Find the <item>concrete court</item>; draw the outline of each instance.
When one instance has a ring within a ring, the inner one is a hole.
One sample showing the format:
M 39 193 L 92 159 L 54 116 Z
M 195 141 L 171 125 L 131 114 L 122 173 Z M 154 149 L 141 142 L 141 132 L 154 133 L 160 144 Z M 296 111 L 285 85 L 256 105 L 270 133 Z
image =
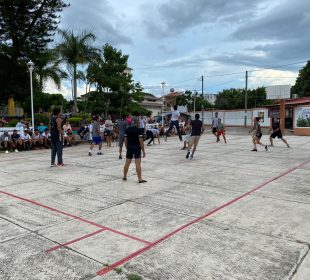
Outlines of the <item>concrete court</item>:
M 286 136 L 291 146 L 290 150 L 279 140 L 275 140 L 275 146 L 266 153 L 262 146 L 257 153 L 251 151 L 250 135 L 240 132 L 234 134 L 232 129 L 227 132 L 228 143 L 216 143 L 214 136 L 209 133 L 202 137 L 194 160 L 186 160 L 184 151 L 180 150 L 181 144 L 176 137 L 170 137 L 166 142 L 146 148 L 146 157 L 142 162 L 144 178 L 149 182 L 138 185 L 133 163 L 126 183 L 121 180 L 124 160 L 118 160 L 117 147 L 103 148 L 104 156 L 88 156 L 88 146 L 83 144 L 64 150 L 65 168 L 50 168 L 50 150 L 40 150 L 18 153 L 0 154 L 0 280 L 51 279 L 55 280 L 80 279 L 108 280 L 143 279 L 157 280 L 210 279 L 255 279 L 264 280 L 282 279 L 305 280 L 310 279 L 310 137 Z M 262 141 L 267 143 L 267 137 L 263 136 Z

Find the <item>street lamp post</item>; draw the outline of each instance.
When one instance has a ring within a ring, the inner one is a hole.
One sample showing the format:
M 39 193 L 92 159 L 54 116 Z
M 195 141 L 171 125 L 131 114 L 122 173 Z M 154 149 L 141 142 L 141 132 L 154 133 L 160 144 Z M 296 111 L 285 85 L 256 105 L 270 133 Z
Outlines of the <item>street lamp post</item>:
M 27 64 L 28 70 L 29 68 L 30 76 L 30 81 L 31 97 L 31 107 L 32 123 L 32 131 L 34 134 L 34 114 L 33 97 L 33 88 L 32 75 L 34 67 L 34 63 L 30 60 Z
M 163 128 L 164 126 L 164 88 L 166 83 L 164 82 L 161 83 L 162 89 L 162 99 L 163 97 L 162 104 L 162 118 L 161 123 Z

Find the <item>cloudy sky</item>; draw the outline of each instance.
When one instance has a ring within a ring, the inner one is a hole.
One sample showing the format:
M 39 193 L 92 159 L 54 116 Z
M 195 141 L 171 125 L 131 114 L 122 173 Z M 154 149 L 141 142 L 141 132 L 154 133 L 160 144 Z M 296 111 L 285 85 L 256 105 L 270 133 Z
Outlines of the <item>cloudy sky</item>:
M 201 93 L 201 84 L 200 77 L 204 75 L 204 93 L 217 93 L 226 88 L 242 88 L 245 84 L 245 70 L 249 71 L 249 88 L 255 88 L 261 86 L 280 84 L 294 84 L 298 72 L 310 58 L 310 5 L 309 0 L 166 0 L 151 1 L 147 0 L 70 0 L 71 6 L 62 11 L 60 29 L 72 29 L 77 32 L 87 29 L 94 32 L 97 36 L 96 45 L 101 46 L 108 43 L 121 50 L 125 54 L 129 54 L 129 65 L 133 70 L 133 79 L 140 82 L 145 90 L 158 95 L 162 94 L 161 82 L 165 82 L 165 93 L 172 88 L 176 90 L 197 90 Z M 65 83 L 62 90 L 66 97 L 72 96 L 69 83 Z M 79 93 L 84 93 L 86 87 L 80 83 Z M 52 90 L 53 86 L 49 82 L 47 89 Z

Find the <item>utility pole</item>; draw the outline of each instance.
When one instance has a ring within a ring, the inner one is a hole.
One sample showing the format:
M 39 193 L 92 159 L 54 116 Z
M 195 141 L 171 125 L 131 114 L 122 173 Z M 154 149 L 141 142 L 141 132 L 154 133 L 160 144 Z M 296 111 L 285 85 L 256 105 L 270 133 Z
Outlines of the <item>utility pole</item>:
M 166 83 L 164 82 L 161 83 L 162 89 L 162 115 L 161 113 L 162 117 L 161 124 L 162 124 L 162 128 L 164 128 L 164 88 Z
M 247 124 L 247 105 L 248 91 L 247 93 L 248 87 L 248 71 L 246 71 L 245 89 L 245 109 L 244 124 L 245 128 Z
M 203 103 L 205 99 L 204 96 L 204 77 L 202 74 L 201 78 L 202 84 L 201 93 L 202 91 Z M 202 105 L 202 123 L 204 126 L 204 102 Z

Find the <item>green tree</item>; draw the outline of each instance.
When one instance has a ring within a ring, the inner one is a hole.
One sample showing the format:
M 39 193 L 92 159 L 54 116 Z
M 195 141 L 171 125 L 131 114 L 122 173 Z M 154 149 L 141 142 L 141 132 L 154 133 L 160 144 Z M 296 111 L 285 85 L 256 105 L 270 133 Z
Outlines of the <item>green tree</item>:
M 303 97 L 310 96 L 310 61 L 306 62 L 308 63 L 299 71 L 298 79 L 297 77 L 295 84 L 291 89 L 291 94 L 296 94 L 300 97 Z
M 35 73 L 38 77 L 39 82 L 39 92 L 43 92 L 43 86 L 45 82 L 49 79 L 50 79 L 54 82 L 58 89 L 62 88 L 61 87 L 61 80 L 64 79 L 68 78 L 68 76 L 66 72 L 60 67 L 60 62 L 54 52 L 54 51 L 50 50 L 49 51 L 42 53 L 37 57 L 35 65 Z
M 185 93 L 177 97 L 177 103 L 178 105 L 187 106 L 187 108 L 189 112 L 194 111 L 194 102 L 195 104 L 195 109 L 196 111 L 200 111 L 203 109 L 210 108 L 214 107 L 204 98 L 205 97 L 201 94 L 191 92 L 193 91 L 187 90 Z M 196 96 L 196 101 L 195 98 L 195 94 Z
M 54 33 L 58 26 L 59 22 L 59 14 L 67 5 L 61 0 L 29 0 L 25 1 L 15 0 L 0 0 L 0 82 L 5 85 L 1 91 L 4 97 L 13 96 L 18 100 L 23 100 L 23 98 L 29 94 L 29 76 L 26 64 L 31 58 L 35 63 L 35 59 L 39 53 L 46 51 L 48 43 L 52 42 Z
M 73 31 L 65 30 L 61 30 L 59 31 L 62 36 L 62 43 L 58 44 L 55 50 L 60 56 L 61 61 L 67 64 L 72 71 L 71 75 L 73 79 L 73 97 L 74 105 L 73 109 L 75 114 L 77 111 L 77 75 L 78 71 L 77 67 L 88 63 L 98 57 L 98 49 L 91 44 L 95 41 L 95 35 L 90 32 L 84 31 L 80 34 L 76 35 Z

